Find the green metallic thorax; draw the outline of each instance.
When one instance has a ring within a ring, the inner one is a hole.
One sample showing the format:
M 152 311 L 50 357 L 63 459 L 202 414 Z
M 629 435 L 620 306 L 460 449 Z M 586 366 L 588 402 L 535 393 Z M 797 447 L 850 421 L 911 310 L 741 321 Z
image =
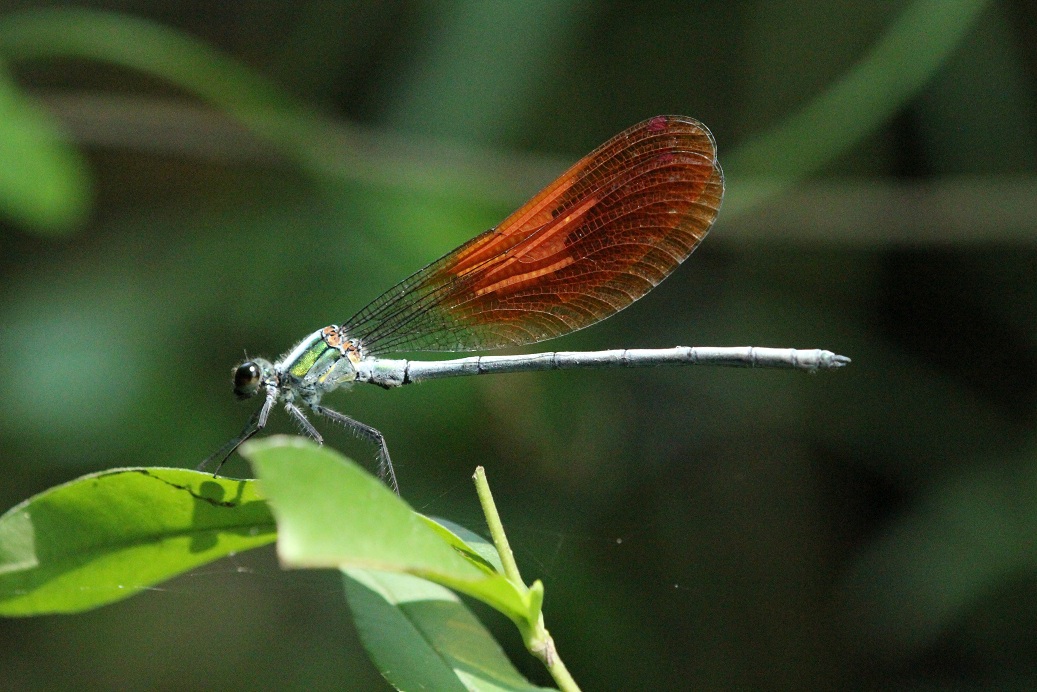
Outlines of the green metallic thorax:
M 355 380 L 355 370 L 339 336 L 337 327 L 331 326 L 313 333 L 300 342 L 276 367 L 279 371 L 288 375 L 298 382 L 318 390 L 329 391 L 343 383 Z
M 309 372 L 315 368 L 320 371 L 329 367 L 343 355 L 336 350 L 332 348 L 324 341 L 319 332 L 317 332 L 306 339 L 301 345 L 306 344 L 300 353 L 298 346 L 289 357 L 294 356 L 294 361 L 284 363 L 287 373 L 299 379 L 304 379 Z

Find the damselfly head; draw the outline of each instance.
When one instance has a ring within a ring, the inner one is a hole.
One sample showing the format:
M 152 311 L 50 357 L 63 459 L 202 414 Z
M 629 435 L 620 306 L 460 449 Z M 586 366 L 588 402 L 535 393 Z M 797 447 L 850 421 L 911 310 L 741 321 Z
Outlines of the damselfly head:
M 267 361 L 260 359 L 244 362 L 235 369 L 233 374 L 234 394 L 240 400 L 251 398 L 258 393 L 265 378 L 272 369 L 272 365 Z

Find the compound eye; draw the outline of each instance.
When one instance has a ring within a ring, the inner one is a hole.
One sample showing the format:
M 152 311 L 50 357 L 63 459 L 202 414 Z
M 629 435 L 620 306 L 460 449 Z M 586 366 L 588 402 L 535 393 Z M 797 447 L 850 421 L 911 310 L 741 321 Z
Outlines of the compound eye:
M 245 399 L 253 396 L 258 392 L 261 381 L 261 370 L 257 364 L 253 362 L 246 362 L 236 368 L 233 378 L 234 388 L 235 395 L 240 399 Z

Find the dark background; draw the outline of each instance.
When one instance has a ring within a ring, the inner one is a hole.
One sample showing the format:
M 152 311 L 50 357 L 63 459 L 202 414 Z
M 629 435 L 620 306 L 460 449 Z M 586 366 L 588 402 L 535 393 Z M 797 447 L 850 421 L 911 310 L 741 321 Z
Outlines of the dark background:
M 546 582 L 546 621 L 571 672 L 587 689 L 1024 689 L 1037 687 L 1037 438 L 1037 252 L 1036 11 L 1030 1 L 828 2 L 785 0 L 639 3 L 543 0 L 522 2 L 115 2 L 78 5 L 124 13 L 103 19 L 129 32 L 98 33 L 89 14 L 51 15 L 58 32 L 25 45 L 12 38 L 45 4 L 8 2 L 0 15 L 0 56 L 6 63 L 8 97 L 32 109 L 30 120 L 68 136 L 51 157 L 8 147 L 0 180 L 0 494 L 3 508 L 85 472 L 130 465 L 193 466 L 238 431 L 252 409 L 230 396 L 229 370 L 247 354 L 276 357 L 314 329 L 346 318 L 398 280 L 496 222 L 590 149 L 634 122 L 662 112 L 692 115 L 712 128 L 727 175 L 728 195 L 713 231 L 692 259 L 650 295 L 613 320 L 548 345 L 549 349 L 739 345 L 821 347 L 853 357 L 852 367 L 833 373 L 682 369 L 551 373 L 446 381 L 389 392 L 363 389 L 330 396 L 327 403 L 380 429 L 388 440 L 405 498 L 418 510 L 482 529 L 470 474 L 484 464 L 526 579 Z M 271 549 L 234 557 L 92 614 L 0 621 L 0 686 L 4 689 L 383 689 L 384 684 L 360 647 L 335 573 L 281 573 Z M 176 31 L 253 71 L 223 84 L 155 49 L 139 19 Z M 283 122 L 242 127 L 238 86 L 262 77 L 299 109 Z M 548 682 L 509 623 L 477 607 L 526 675 Z M 329 444 L 369 464 L 372 450 L 324 425 Z M 27 125 L 5 116 L 0 139 Z M 250 473 L 237 457 L 225 472 Z M 280 414 L 271 429 L 292 431 Z

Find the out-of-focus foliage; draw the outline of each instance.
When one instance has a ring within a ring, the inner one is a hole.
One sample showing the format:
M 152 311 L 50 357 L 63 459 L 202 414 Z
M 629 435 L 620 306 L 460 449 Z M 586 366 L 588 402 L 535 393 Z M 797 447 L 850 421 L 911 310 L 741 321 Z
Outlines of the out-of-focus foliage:
M 82 156 L 69 142 L 65 141 L 53 120 L 45 111 L 23 95 L 11 79 L 4 62 L 0 61 L 0 159 L 5 163 L 0 168 L 0 211 L 10 220 L 22 224 L 25 229 L 47 234 L 66 231 L 83 223 L 90 197 L 88 178 Z
M 238 430 L 251 411 L 232 402 L 227 375 L 242 354 L 274 356 L 317 327 L 341 321 L 397 280 L 499 220 L 572 161 L 624 127 L 656 113 L 685 112 L 712 127 L 728 174 L 729 205 L 696 256 L 649 296 L 607 323 L 551 344 L 553 349 L 747 344 L 828 348 L 853 357 L 853 366 L 835 374 L 668 370 L 520 375 L 343 394 L 333 403 L 386 434 L 407 500 L 421 511 L 476 525 L 468 478 L 477 463 L 487 466 L 524 575 L 549 583 L 545 612 L 567 665 L 587 689 L 1033 688 L 1037 581 L 1030 549 L 1037 520 L 1037 206 L 1036 9 L 1023 0 L 832 3 L 780 0 L 711 3 L 527 2 L 81 3 L 73 13 L 25 1 L 0 14 L 1 105 L 0 242 L 0 449 L 3 508 L 88 471 L 149 464 L 192 468 Z M 281 573 L 269 551 L 231 559 L 109 608 L 84 615 L 0 622 L 0 687 L 217 688 L 379 689 L 385 685 L 359 645 L 335 574 Z M 546 684 L 506 622 L 485 618 L 526 677 Z M 327 442 L 361 459 L 371 450 L 330 430 Z

